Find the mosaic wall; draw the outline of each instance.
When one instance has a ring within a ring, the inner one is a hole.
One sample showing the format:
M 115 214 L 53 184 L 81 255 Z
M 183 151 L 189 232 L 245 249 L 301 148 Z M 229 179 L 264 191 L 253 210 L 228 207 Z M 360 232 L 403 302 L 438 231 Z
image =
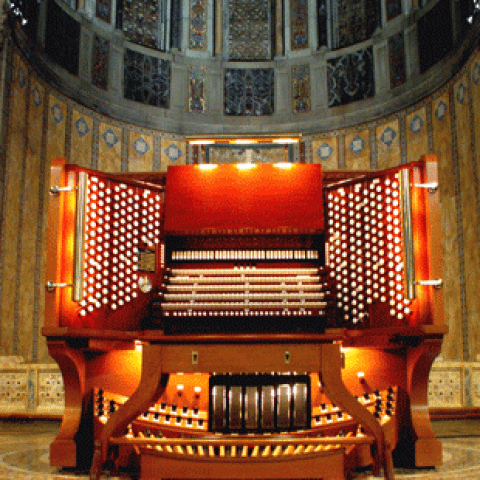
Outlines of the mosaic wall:
M 189 49 L 205 51 L 207 47 L 207 4 L 206 0 L 190 0 L 190 22 L 189 45 Z
M 310 68 L 308 64 L 303 65 L 293 66 L 291 71 L 292 79 L 292 99 L 293 111 L 297 113 L 300 112 L 307 112 L 311 110 L 310 87 Z
M 48 163 L 51 158 L 62 157 L 81 166 L 108 172 L 141 172 L 164 171 L 170 166 L 194 161 L 194 157 L 187 151 L 185 137 L 123 123 L 101 115 L 63 96 L 36 76 L 34 69 L 30 68 L 15 51 L 12 57 L 12 82 L 9 88 L 9 138 L 5 146 L 4 187 L 1 193 L 3 214 L 0 232 L 0 332 L 1 336 L 0 355 L 23 355 L 27 362 L 46 362 L 48 355 L 42 334 L 45 287 L 44 266 L 48 173 Z M 324 169 L 371 170 L 394 167 L 419 158 L 425 152 L 435 152 L 439 158 L 442 221 L 441 232 L 444 261 L 444 276 L 445 314 L 450 333 L 446 336 L 442 351 L 443 358 L 460 361 L 475 360 L 480 351 L 480 344 L 475 340 L 480 337 L 478 285 L 480 281 L 480 242 L 478 236 L 480 221 L 480 168 L 478 161 L 480 134 L 480 52 L 476 52 L 450 82 L 422 101 L 387 117 L 353 127 L 303 135 L 301 143 L 294 148 L 294 161 L 321 163 Z M 241 81 L 239 90 L 261 85 L 251 72 L 250 79 Z M 253 100 L 244 92 L 244 112 L 253 112 Z M 230 102 L 236 106 L 235 94 L 231 93 Z M 270 98 L 259 91 L 260 99 Z M 269 87 L 273 90 L 273 71 Z M 273 110 L 273 100 L 266 105 Z
M 291 49 L 296 50 L 306 48 L 308 47 L 308 0 L 291 0 L 290 3 L 291 41 Z
M 390 74 L 390 87 L 394 88 L 403 84 L 406 82 L 406 63 L 403 32 L 401 32 L 388 39 L 389 62 Z
M 96 17 L 105 22 L 110 23 L 111 15 L 111 0 L 96 0 Z
M 252 116 L 271 115 L 274 111 L 274 69 L 225 69 L 224 98 L 224 111 L 226 115 Z
M 167 29 L 167 12 L 168 0 L 143 0 L 139 1 L 125 0 L 123 3 L 122 20 L 123 30 L 126 38 L 130 41 L 147 47 L 165 51 L 166 47 Z
M 206 83 L 206 67 L 189 66 L 189 111 L 194 112 L 204 112 L 206 109 L 205 99 Z
M 126 49 L 124 60 L 124 98 L 149 105 L 165 108 L 169 108 L 170 100 L 170 83 L 171 65 L 169 60 L 165 60 L 150 56 Z
M 109 41 L 95 35 L 92 53 L 92 84 L 97 87 L 102 89 L 107 90 L 108 86 L 108 74 L 109 70 L 108 65 L 110 45 Z
M 333 48 L 341 48 L 364 41 L 370 38 L 377 26 L 378 19 L 377 6 L 376 0 L 339 0 L 332 4 L 334 10 L 333 15 L 334 22 L 332 22 L 334 30 L 333 41 Z
M 374 81 L 373 62 L 372 47 L 347 54 L 328 60 L 327 66 L 328 98 L 328 106 L 344 105 L 351 102 L 368 98 L 374 96 Z
M 229 60 L 269 60 L 272 56 L 271 36 L 272 38 L 271 0 L 228 0 L 228 24 L 225 34 L 226 57 Z

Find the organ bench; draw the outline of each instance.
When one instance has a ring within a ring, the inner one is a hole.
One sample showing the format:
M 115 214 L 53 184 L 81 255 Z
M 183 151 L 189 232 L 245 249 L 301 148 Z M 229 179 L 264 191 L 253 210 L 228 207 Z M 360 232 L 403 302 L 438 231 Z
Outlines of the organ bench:
M 354 176 L 341 172 L 322 172 L 319 165 L 201 165 L 170 168 L 167 174 L 108 175 L 69 165 L 60 159 L 52 162 L 49 216 L 45 334 L 50 352 L 61 368 L 65 385 L 65 414 L 59 434 L 51 446 L 51 463 L 56 466 L 91 468 L 91 479 L 100 479 L 103 470 L 130 469 L 142 478 L 348 478 L 354 469 L 371 465 L 375 474 L 393 479 L 393 463 L 426 468 L 441 464 L 441 447 L 431 428 L 427 404 L 428 373 L 444 336 L 439 204 L 436 159 L 430 155 L 400 168 Z

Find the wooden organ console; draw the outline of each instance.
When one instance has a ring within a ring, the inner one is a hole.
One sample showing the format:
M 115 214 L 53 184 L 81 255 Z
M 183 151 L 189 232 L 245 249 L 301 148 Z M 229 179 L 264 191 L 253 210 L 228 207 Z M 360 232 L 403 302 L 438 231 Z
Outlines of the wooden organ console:
M 61 368 L 65 385 L 65 416 L 49 455 L 53 466 L 91 468 L 91 479 L 100 479 L 103 470 L 132 470 L 142 478 L 298 478 L 347 479 L 354 469 L 371 465 L 375 474 L 394 479 L 393 463 L 426 468 L 441 464 L 441 447 L 431 428 L 427 404 L 428 374 L 444 335 L 439 199 L 436 158 L 430 154 L 419 161 L 394 169 L 355 176 L 346 172 L 323 172 L 319 165 L 204 165 L 171 167 L 167 174 L 103 174 L 56 161 L 52 163 L 49 214 L 45 334 L 50 352 Z

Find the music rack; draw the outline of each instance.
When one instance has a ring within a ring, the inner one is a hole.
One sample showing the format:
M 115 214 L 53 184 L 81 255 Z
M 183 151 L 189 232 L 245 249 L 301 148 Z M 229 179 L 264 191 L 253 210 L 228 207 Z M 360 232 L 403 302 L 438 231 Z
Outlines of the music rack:
M 289 478 L 295 465 L 295 478 L 346 478 L 354 468 L 372 465 L 374 473 L 393 479 L 392 456 L 417 467 L 441 464 L 441 448 L 432 431 L 426 407 L 428 374 L 444 335 L 439 203 L 436 159 L 429 154 L 420 161 L 390 170 L 353 175 L 342 172 L 322 172 L 320 165 L 257 165 L 245 170 L 232 165 L 202 169 L 198 166 L 174 167 L 162 175 L 114 175 L 87 170 L 57 160 L 52 163 L 45 328 L 50 354 L 59 364 L 64 377 L 66 401 L 64 422 L 51 448 L 51 464 L 66 467 L 91 467 L 91 478 L 100 478 L 103 468 L 139 468 L 140 479 L 152 478 L 157 468 L 181 478 Z

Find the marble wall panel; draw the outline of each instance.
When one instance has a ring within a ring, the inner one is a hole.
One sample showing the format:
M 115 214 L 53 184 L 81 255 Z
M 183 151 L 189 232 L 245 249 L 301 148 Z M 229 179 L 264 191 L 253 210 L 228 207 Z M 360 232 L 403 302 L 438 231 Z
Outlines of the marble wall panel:
M 477 52 L 471 64 L 471 83 L 470 83 L 472 91 L 471 98 L 472 96 L 472 103 L 474 122 L 474 137 L 476 148 L 476 159 L 475 157 L 477 176 L 480 172 L 480 52 Z
M 46 158 L 47 162 L 54 158 L 63 158 L 66 156 L 65 147 L 66 121 L 67 111 L 67 107 L 66 103 L 60 100 L 54 95 L 50 95 L 48 99 L 48 127 L 46 153 Z
M 100 122 L 99 129 L 98 164 L 98 170 L 105 172 L 121 172 L 121 151 L 122 129 L 113 125 L 104 122 Z
M 168 166 L 173 165 L 186 165 L 186 142 L 182 140 L 170 139 L 166 138 L 162 138 L 161 145 L 161 160 L 160 171 L 167 171 Z
M 442 244 L 444 256 L 444 287 L 445 321 L 448 326 L 449 331 L 444 340 L 442 347 L 442 356 L 447 359 L 463 359 L 463 345 L 462 340 L 463 336 L 461 294 L 460 269 L 456 204 L 455 197 L 442 199 Z
M 477 315 L 480 308 L 480 299 L 478 292 L 480 281 L 480 267 L 477 206 L 476 192 L 478 187 L 476 170 L 472 150 L 471 107 L 469 100 L 469 85 L 466 75 L 457 81 L 453 87 L 455 106 L 455 115 L 457 143 L 459 181 L 461 186 L 460 195 L 461 215 L 461 225 L 463 236 L 463 243 L 464 247 L 463 258 L 465 269 L 465 281 L 468 323 L 468 337 L 470 358 L 474 358 L 480 351 L 478 343 L 480 332 Z
M 377 126 L 376 129 L 377 157 L 377 169 L 381 170 L 395 167 L 401 164 L 401 155 L 399 123 L 398 118 L 389 122 Z
M 36 307 L 38 311 L 38 304 L 36 304 L 35 280 L 38 260 L 35 256 L 38 231 L 38 225 L 43 219 L 38 217 L 41 212 L 39 207 L 43 197 L 41 192 L 42 162 L 43 116 L 48 103 L 44 88 L 40 82 L 32 78 L 30 88 L 27 127 L 27 143 L 24 174 L 24 184 L 22 190 L 22 204 L 20 214 L 21 223 L 18 240 L 20 258 L 17 264 L 17 274 L 19 279 L 15 302 L 18 303 L 15 321 L 18 321 L 18 339 L 13 339 L 18 342 L 17 350 L 25 354 L 32 351 L 32 341 L 38 339 L 40 333 L 37 324 L 36 329 L 33 322 Z
M 21 208 L 22 196 L 22 170 L 24 166 L 26 129 L 26 109 L 28 93 L 27 68 L 17 55 L 14 59 L 14 79 L 12 87 L 10 103 L 10 111 L 16 113 L 9 118 L 9 140 L 6 154 L 8 159 L 5 168 L 4 198 L 5 202 L 4 209 L 1 252 L 8 252 L 8 254 L 2 253 L 2 261 L 0 267 L 2 278 L 2 287 L 0 305 L 2 321 L 0 335 L 0 354 L 9 355 L 16 354 L 14 340 L 14 333 L 19 324 L 15 320 L 15 302 L 17 287 L 15 280 L 17 276 L 18 235 L 20 223 L 19 213 Z
M 452 137 L 449 95 L 447 91 L 432 102 L 432 121 L 434 152 L 438 157 L 440 198 L 441 198 L 441 230 L 443 254 L 444 258 L 443 269 L 444 284 L 445 320 L 449 328 L 449 334 L 445 337 L 442 347 L 442 357 L 446 359 L 462 359 L 462 323 L 459 255 L 458 246 L 458 234 L 452 143 Z
M 128 161 L 128 170 L 132 172 L 149 172 L 153 171 L 153 159 L 154 155 L 153 138 L 151 135 L 146 135 L 138 132 L 130 131 L 129 134 Z
M 420 160 L 421 156 L 428 153 L 428 135 L 426 121 L 426 107 L 421 107 L 421 108 L 408 114 L 406 117 L 406 130 L 405 135 L 407 147 L 407 162 L 416 161 Z
M 320 139 L 312 140 L 312 150 L 313 154 L 312 163 L 318 163 L 322 164 L 322 168 L 326 170 L 335 170 L 339 168 L 338 163 L 338 137 L 332 137 L 330 138 L 324 138 Z
M 347 170 L 370 170 L 371 166 L 371 160 L 370 155 L 371 151 L 370 142 L 370 130 L 366 129 L 358 132 L 349 133 L 345 135 L 345 162 Z
M 480 407 L 480 365 L 476 364 L 473 364 L 470 373 L 470 389 L 471 407 Z
M 73 108 L 72 116 L 71 129 L 70 160 L 70 162 L 81 166 L 89 168 L 91 163 L 92 153 L 93 120 L 91 116 L 87 115 L 83 112 Z

